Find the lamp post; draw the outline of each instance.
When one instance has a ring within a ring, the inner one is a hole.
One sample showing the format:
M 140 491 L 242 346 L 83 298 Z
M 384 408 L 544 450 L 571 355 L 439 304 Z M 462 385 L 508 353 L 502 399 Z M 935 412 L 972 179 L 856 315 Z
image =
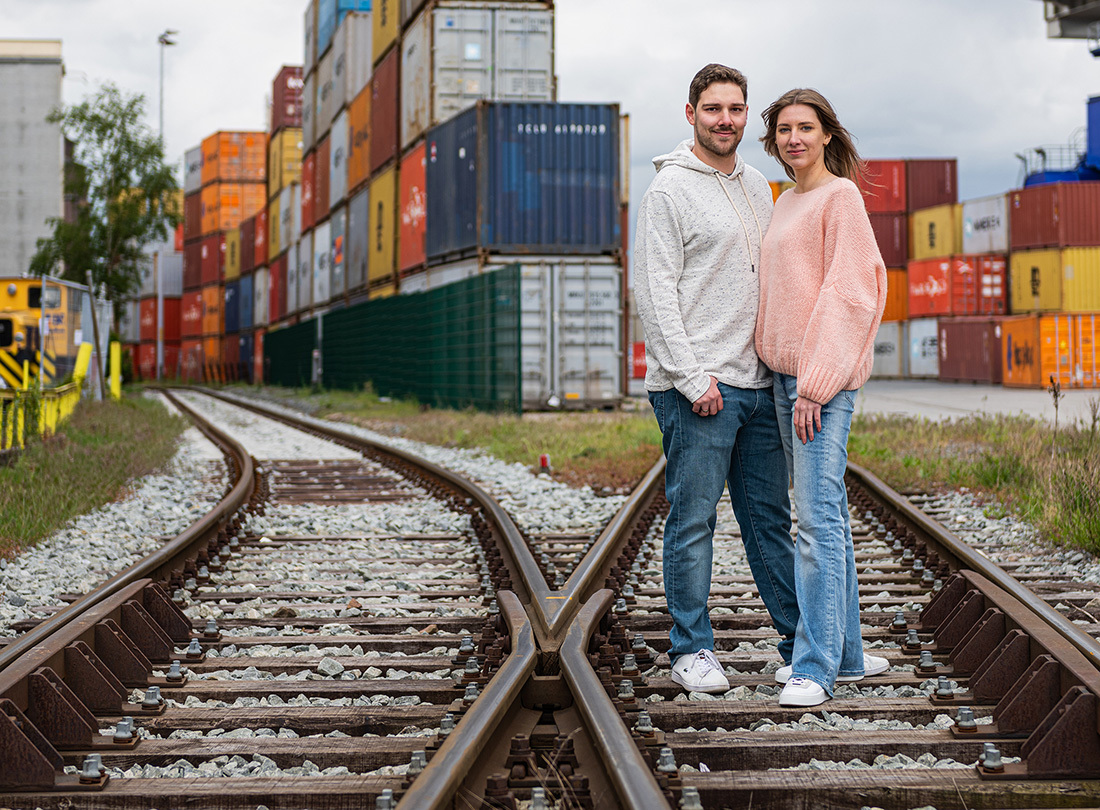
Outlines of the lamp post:
M 164 362 L 163 329 L 164 310 L 163 299 L 163 293 L 160 276 L 161 272 L 160 251 L 154 252 L 153 263 L 154 283 L 156 295 L 156 342 L 155 377 L 158 381 L 162 378 Z M 167 28 L 157 39 L 160 46 L 159 130 L 162 143 L 164 143 L 164 56 L 166 47 L 176 45 L 173 37 L 179 32 Z

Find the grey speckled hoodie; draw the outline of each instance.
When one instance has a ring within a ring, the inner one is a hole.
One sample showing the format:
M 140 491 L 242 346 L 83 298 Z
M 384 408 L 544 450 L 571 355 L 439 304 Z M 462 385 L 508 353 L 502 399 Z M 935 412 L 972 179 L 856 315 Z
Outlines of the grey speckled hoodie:
M 733 174 L 727 175 L 707 165 L 691 152 L 692 141 L 687 140 L 669 154 L 653 158 L 658 173 L 643 197 L 639 211 L 634 252 L 634 294 L 645 333 L 647 372 L 644 387 L 653 392 L 675 387 L 692 403 L 708 391 L 710 374 L 723 383 L 742 388 L 762 388 L 771 384 L 770 372 L 757 356 L 753 343 L 759 295 L 758 270 L 762 237 L 772 217 L 772 195 L 765 177 L 739 157 Z

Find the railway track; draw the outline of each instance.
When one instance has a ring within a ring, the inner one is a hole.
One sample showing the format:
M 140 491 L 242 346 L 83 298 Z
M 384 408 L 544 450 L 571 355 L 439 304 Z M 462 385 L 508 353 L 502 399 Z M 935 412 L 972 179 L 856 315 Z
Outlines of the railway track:
M 609 523 L 593 532 L 523 532 L 487 492 L 454 474 L 356 434 L 254 405 L 254 409 L 340 445 L 323 460 L 251 459 L 239 443 L 210 425 L 203 428 L 226 452 L 234 484 L 213 513 L 156 553 L 0 649 L 0 807 L 196 807 L 533 808 L 908 807 L 1100 807 L 1100 648 L 1090 634 L 1050 606 L 1053 601 L 1083 611 L 1091 590 L 1009 566 L 1044 594 L 1037 596 L 989 560 L 997 543 L 976 551 L 865 471 L 851 466 L 848 477 L 866 644 L 892 663 L 886 674 L 838 688 L 834 699 L 810 711 L 777 707 L 777 642 L 749 575 L 729 508 L 720 510 L 712 607 L 718 656 L 732 682 L 726 695 L 684 695 L 668 676 L 668 617 L 661 590 L 662 464 L 655 467 Z M 278 532 L 267 511 L 275 504 L 304 509 L 360 509 L 361 531 Z M 378 526 L 369 511 L 377 505 L 416 507 L 427 528 Z

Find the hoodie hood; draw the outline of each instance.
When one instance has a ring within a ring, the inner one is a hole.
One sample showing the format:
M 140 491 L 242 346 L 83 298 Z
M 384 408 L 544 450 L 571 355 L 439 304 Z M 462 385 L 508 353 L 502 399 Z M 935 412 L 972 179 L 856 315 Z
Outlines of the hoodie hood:
M 654 157 L 653 163 L 658 173 L 667 166 L 677 166 L 706 174 L 722 173 L 700 160 L 692 151 L 694 142 L 691 138 L 681 142 L 672 152 Z M 744 162 L 739 156 L 732 174 L 723 176 L 736 177 L 743 172 Z

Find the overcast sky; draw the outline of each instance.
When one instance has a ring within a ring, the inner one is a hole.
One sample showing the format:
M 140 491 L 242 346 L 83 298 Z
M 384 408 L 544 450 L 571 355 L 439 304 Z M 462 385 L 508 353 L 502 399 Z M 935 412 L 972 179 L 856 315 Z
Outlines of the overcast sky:
M 1065 143 L 1085 122 L 1087 97 L 1100 92 L 1100 60 L 1093 60 L 1083 40 L 1048 40 L 1040 0 L 720 0 L 675 6 L 667 0 L 558 0 L 556 7 L 556 62 L 560 101 L 618 101 L 631 118 L 632 199 L 635 204 L 654 174 L 649 160 L 691 134 L 683 113 L 689 81 L 700 66 L 714 60 L 742 69 L 750 80 L 750 124 L 740 153 L 772 180 L 784 178 L 781 168 L 759 148 L 760 112 L 778 95 L 795 86 L 814 86 L 830 99 L 866 157 L 956 156 L 962 200 L 1005 191 L 1017 185 L 1022 174 L 1015 153 L 1038 145 Z M 0 37 L 61 39 L 65 65 L 64 100 L 72 103 L 106 80 L 147 96 L 150 126 L 158 126 L 158 36 L 165 28 L 177 28 L 179 45 L 166 50 L 165 123 L 169 156 L 181 164 L 183 151 L 217 129 L 263 129 L 271 83 L 280 65 L 303 63 L 303 0 L 0 0 Z

